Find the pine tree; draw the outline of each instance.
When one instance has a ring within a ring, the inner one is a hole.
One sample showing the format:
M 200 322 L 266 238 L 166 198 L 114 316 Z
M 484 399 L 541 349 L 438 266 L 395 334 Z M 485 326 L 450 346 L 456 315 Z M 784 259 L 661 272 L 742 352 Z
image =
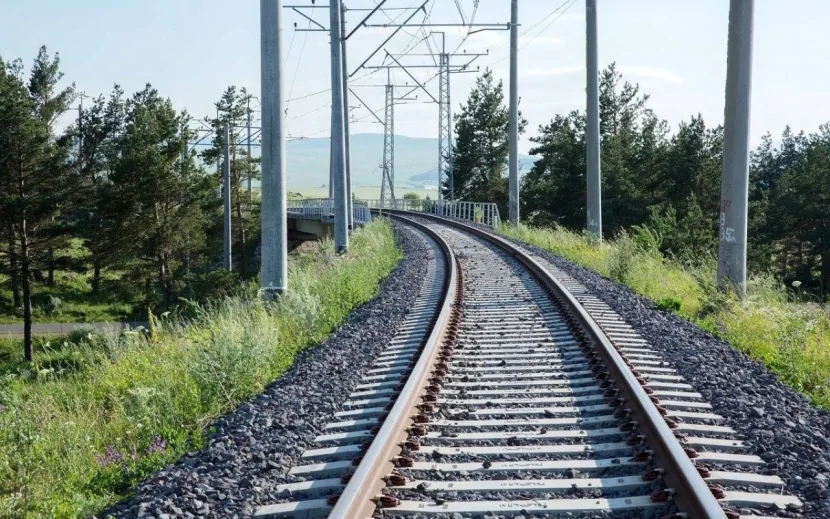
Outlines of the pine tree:
M 118 143 L 120 152 L 111 174 L 110 205 L 108 212 L 113 219 L 114 236 L 122 237 L 116 246 L 138 260 L 133 266 L 132 275 L 134 279 L 154 280 L 160 294 L 160 303 L 170 306 L 181 284 L 182 269 L 188 256 L 204 246 L 208 221 L 202 210 L 202 205 L 211 192 L 211 181 L 196 169 L 191 156 L 184 157 L 185 137 L 180 131 L 188 115 L 176 113 L 169 99 L 163 98 L 148 84 L 145 89 L 135 94 L 126 103 L 126 122 L 124 132 Z
M 33 361 L 32 332 L 32 291 L 33 275 L 44 259 L 50 260 L 52 251 L 63 235 L 59 209 L 65 206 L 72 183 L 71 171 L 68 165 L 69 143 L 66 139 L 53 139 L 51 129 L 56 118 L 67 109 L 72 97 L 71 89 L 54 96 L 54 89 L 61 79 L 58 57 L 50 58 L 43 47 L 32 69 L 28 87 L 23 81 L 23 68 L 19 61 L 0 67 L 0 128 L 4 129 L 0 134 L 0 213 L 9 224 L 7 253 L 21 289 L 24 324 L 24 356 L 27 361 Z
M 452 170 L 456 199 L 474 201 L 496 202 L 502 214 L 506 214 L 507 200 L 507 179 L 505 175 L 509 149 L 509 108 L 504 105 L 504 94 L 502 81 L 496 83 L 493 78 L 492 71 L 488 70 L 477 79 L 476 83 L 460 113 L 454 116 L 456 135 L 453 149 Z M 445 179 L 441 190 L 445 198 L 450 198 L 449 179 Z M 526 122 L 519 112 L 519 133 L 523 133 L 526 126 Z
M 75 160 L 80 180 L 76 194 L 76 218 L 78 222 L 78 234 L 84 239 L 84 243 L 91 253 L 92 272 L 91 283 L 92 292 L 97 294 L 100 290 L 101 276 L 102 269 L 119 258 L 119 252 L 114 246 L 112 221 L 108 212 L 111 180 L 110 179 L 115 162 L 119 155 L 118 140 L 124 127 L 125 109 L 122 89 L 116 84 L 108 100 L 101 96 L 93 100 L 92 106 L 81 112 L 79 126 L 72 130 L 78 142 L 78 152 Z
M 224 125 L 229 125 L 230 141 L 229 151 L 231 167 L 231 186 L 232 224 L 236 237 L 235 249 L 241 251 L 240 274 L 243 278 L 248 277 L 249 265 L 248 243 L 255 221 L 254 217 L 257 210 L 252 199 L 242 187 L 248 180 L 260 178 L 256 165 L 260 160 L 248 155 L 246 146 L 241 144 L 247 140 L 247 120 L 252 111 L 250 107 L 251 96 L 244 87 L 239 90 L 234 86 L 229 86 L 215 105 L 218 113 L 218 117 L 207 121 L 214 129 L 213 145 L 200 154 L 207 164 L 217 165 L 219 172 L 223 158 L 224 137 L 223 130 Z

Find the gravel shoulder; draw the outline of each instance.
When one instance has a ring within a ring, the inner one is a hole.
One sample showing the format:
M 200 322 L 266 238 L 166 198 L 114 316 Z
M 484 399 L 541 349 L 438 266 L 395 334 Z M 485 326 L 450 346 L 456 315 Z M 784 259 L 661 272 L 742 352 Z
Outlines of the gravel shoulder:
M 344 402 L 376 355 L 392 337 L 415 300 L 427 271 L 428 246 L 407 227 L 392 222 L 405 258 L 382 283 L 377 297 L 354 311 L 327 341 L 301 352 L 291 370 L 266 388 L 265 392 L 213 423 L 215 432 L 209 437 L 207 447 L 197 452 L 190 453 L 141 483 L 135 490 L 136 494 L 95 517 L 165 519 L 177 517 L 230 518 L 250 517 L 259 505 L 276 502 L 275 487 L 286 480 L 288 470 L 300 462 L 300 456 Z
M 523 242 L 506 238 L 548 261 L 582 283 L 620 315 L 694 386 L 712 404 L 714 412 L 726 417 L 726 425 L 733 427 L 752 445 L 752 450 L 767 462 L 764 472 L 782 477 L 788 483 L 784 492 L 798 495 L 804 502 L 804 518 L 830 518 L 830 413 L 811 404 L 809 400 L 784 384 L 772 372 L 726 343 L 673 313 L 657 310 L 651 301 L 638 295 L 628 288 L 563 258 Z

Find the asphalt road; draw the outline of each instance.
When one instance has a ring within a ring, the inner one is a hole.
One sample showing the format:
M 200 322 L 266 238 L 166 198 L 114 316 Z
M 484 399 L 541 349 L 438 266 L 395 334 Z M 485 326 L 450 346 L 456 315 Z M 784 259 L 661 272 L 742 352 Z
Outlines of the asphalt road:
M 35 336 L 52 335 L 63 335 L 77 329 L 86 329 L 93 328 L 97 330 L 120 330 L 126 327 L 135 328 L 139 326 L 148 327 L 148 322 L 132 321 L 134 322 L 104 322 L 82 323 L 55 323 L 33 324 L 32 329 Z M 23 324 L 0 324 L 0 337 L 23 337 Z

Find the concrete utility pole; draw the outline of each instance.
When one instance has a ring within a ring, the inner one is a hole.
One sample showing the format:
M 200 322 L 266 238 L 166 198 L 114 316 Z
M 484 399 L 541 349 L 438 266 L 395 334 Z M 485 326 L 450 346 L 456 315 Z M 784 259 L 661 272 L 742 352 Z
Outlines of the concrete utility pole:
M 224 228 L 223 227 L 224 243 L 224 268 L 229 271 L 232 271 L 232 218 L 231 195 L 230 146 L 230 128 L 228 122 L 223 125 L 223 164 L 222 162 L 223 174 Z
M 519 225 L 519 189 L 518 166 L 518 0 L 511 0 L 510 50 L 510 89 L 509 94 L 510 108 L 509 131 L 509 220 L 511 225 Z
M 329 0 L 330 20 L 332 117 L 331 136 L 332 149 L 331 170 L 334 177 L 333 186 L 334 210 L 334 234 L 335 248 L 337 252 L 347 252 L 349 247 L 348 222 L 348 207 L 346 182 L 344 162 L 344 129 L 343 120 L 344 110 L 342 54 L 342 46 L 340 41 L 341 21 L 341 0 Z
M 731 0 L 729 18 L 725 106 L 723 166 L 717 279 L 719 287 L 723 290 L 729 282 L 741 297 L 745 296 L 746 284 L 747 222 L 748 212 L 748 167 L 752 61 L 754 0 Z
M 597 24 L 596 0 L 586 0 L 586 41 L 587 101 L 587 204 L 587 229 L 590 236 L 597 244 L 602 242 L 601 179 L 599 125 L 598 73 Z
M 282 62 L 281 46 L 282 32 L 282 0 L 260 0 L 261 24 L 261 99 L 262 109 L 261 138 L 262 142 L 261 221 L 262 246 L 261 275 L 261 294 L 268 298 L 287 290 L 287 237 L 285 151 L 284 128 L 284 105 L 281 68 Z
M 250 100 L 250 96 L 248 96 L 247 101 L 247 153 L 248 157 L 247 170 L 247 185 L 249 209 L 249 213 L 251 209 L 252 199 L 252 174 L 251 170 L 252 166 L 251 143 L 251 119 Z
M 349 114 L 349 98 L 347 69 L 346 36 L 346 23 L 345 19 L 346 9 L 345 5 L 341 2 L 341 18 L 340 31 L 342 70 L 343 112 L 344 142 L 344 157 L 346 181 L 346 192 L 348 223 L 348 229 L 354 229 L 353 214 L 353 198 L 351 182 L 350 143 Z

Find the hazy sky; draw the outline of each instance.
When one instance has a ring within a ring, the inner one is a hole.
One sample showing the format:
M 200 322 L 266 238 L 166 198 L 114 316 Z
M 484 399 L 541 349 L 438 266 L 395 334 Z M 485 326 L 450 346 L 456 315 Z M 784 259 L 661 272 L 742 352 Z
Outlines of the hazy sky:
M 65 78 L 90 95 L 109 92 L 116 82 L 131 94 L 148 82 L 198 118 L 214 112 L 213 103 L 227 85 L 244 86 L 259 96 L 259 2 L 252 0 L 76 0 L 0 0 L 0 56 L 7 60 L 20 57 L 29 64 L 42 44 L 60 53 Z M 624 76 L 652 95 L 650 106 L 673 125 L 699 111 L 710 126 L 722 122 L 729 0 L 598 0 L 600 66 L 616 61 Z M 825 0 L 756 0 L 751 139 L 754 145 L 767 130 L 778 136 L 786 123 L 809 132 L 830 118 L 826 92 L 830 76 L 830 3 Z M 527 138 L 556 113 L 585 108 L 585 73 L 584 0 L 520 0 L 521 48 L 519 55 L 520 94 L 524 113 L 530 123 L 520 145 L 522 152 L 530 148 Z M 285 93 L 294 99 L 330 87 L 328 35 L 322 32 L 294 32 L 293 24 L 304 29 L 309 22 L 287 10 L 284 25 Z M 287 121 L 291 135 L 325 137 L 329 127 L 328 92 L 288 103 Z M 507 79 L 508 32 L 503 31 L 472 34 L 458 51 L 491 53 L 476 63 L 493 68 L 497 77 Z M 419 137 L 435 137 L 437 132 L 437 105 L 414 104 L 396 107 L 396 133 Z M 362 27 L 349 42 L 349 68 L 353 71 L 392 30 Z M 481 0 L 475 22 L 505 22 L 509 20 L 509 0 Z M 459 21 L 460 16 L 452 0 L 428 0 L 431 23 Z M 381 132 L 379 125 L 364 107 L 353 110 L 352 132 Z M 465 100 L 475 74 L 452 75 L 453 111 Z M 383 100 L 382 88 L 359 88 L 358 94 L 381 115 Z M 456 49 L 467 30 L 447 28 L 447 48 Z M 401 32 L 388 47 L 398 52 L 417 39 Z M 421 4 L 423 0 L 388 0 L 387 6 L 407 7 Z M 376 0 L 347 0 L 348 8 L 374 7 Z M 385 72 L 357 80 L 362 84 L 383 84 Z M 346 17 L 350 28 L 367 13 L 353 10 Z M 327 9 L 314 9 L 316 19 L 328 26 Z M 405 63 L 432 64 L 431 58 L 410 56 Z M 421 67 L 415 74 L 420 80 L 430 78 L 435 71 Z M 474 0 L 460 0 L 468 19 Z M 409 81 L 403 72 L 395 72 L 395 83 Z M 286 0 L 285 4 L 310 4 L 310 0 Z M 427 84 L 437 98 L 437 80 Z M 379 13 L 373 21 L 379 24 L 389 20 Z M 412 52 L 428 52 L 424 42 Z M 380 55 L 369 64 L 380 64 Z

